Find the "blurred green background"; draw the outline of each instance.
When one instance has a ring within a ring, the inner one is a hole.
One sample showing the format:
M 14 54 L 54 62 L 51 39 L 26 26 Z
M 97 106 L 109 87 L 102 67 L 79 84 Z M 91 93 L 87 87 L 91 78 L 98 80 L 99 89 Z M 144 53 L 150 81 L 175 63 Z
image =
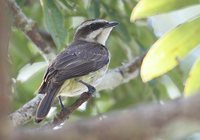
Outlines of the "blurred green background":
M 110 21 L 114 20 L 120 22 L 119 26 L 114 29 L 107 43 L 107 44 L 112 56 L 110 65 L 110 69 L 120 66 L 141 55 L 148 51 L 148 50 L 157 39 L 156 34 L 153 29 L 148 20 L 143 20 L 133 23 L 130 22 L 130 17 L 132 10 L 137 4 L 137 0 L 56 0 L 58 1 L 44 0 L 39 1 L 31 0 L 17 0 L 17 2 L 26 16 L 36 21 L 38 27 L 41 32 L 49 32 L 54 37 L 55 45 L 53 48 L 57 54 L 64 49 L 73 39 L 73 34 L 77 26 L 84 20 L 96 18 L 102 18 Z M 118 87 L 112 90 L 107 90 L 101 91 L 101 94 L 97 93 L 94 99 L 93 98 L 84 106 L 77 110 L 71 115 L 70 120 L 72 120 L 95 115 L 105 112 L 109 112 L 129 107 L 135 105 L 151 102 L 162 103 L 167 100 L 183 96 L 179 93 L 182 93 L 184 89 L 184 83 L 187 77 L 190 66 L 185 63 L 181 63 L 181 64 L 166 74 L 147 83 L 143 83 L 139 76 L 129 82 Z M 9 60 L 11 68 L 10 72 L 12 80 L 12 111 L 14 111 L 30 100 L 37 94 L 37 90 L 42 80 L 43 75 L 46 69 L 47 64 L 35 45 L 24 36 L 23 32 L 13 27 L 12 29 L 11 39 L 9 49 Z M 76 98 L 69 97 L 66 101 L 66 105 L 71 104 Z M 47 15 L 50 8 L 52 11 L 52 16 Z M 52 32 L 58 32 L 58 34 L 52 34 Z M 171 92 L 176 90 L 179 92 Z M 60 39 L 56 39 L 57 36 Z

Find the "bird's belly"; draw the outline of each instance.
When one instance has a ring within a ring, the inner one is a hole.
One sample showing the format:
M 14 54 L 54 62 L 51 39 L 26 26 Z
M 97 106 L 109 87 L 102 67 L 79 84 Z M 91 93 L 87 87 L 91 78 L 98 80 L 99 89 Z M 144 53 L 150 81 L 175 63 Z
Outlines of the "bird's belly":
M 81 80 L 95 87 L 100 83 L 104 75 L 107 70 L 107 66 L 105 66 L 99 70 L 95 72 L 92 72 L 87 75 L 79 77 L 66 80 L 65 82 L 62 86 L 58 94 L 58 95 L 65 96 L 74 96 L 82 94 L 83 92 L 87 92 L 88 90 L 88 88 L 84 85 L 77 80 Z

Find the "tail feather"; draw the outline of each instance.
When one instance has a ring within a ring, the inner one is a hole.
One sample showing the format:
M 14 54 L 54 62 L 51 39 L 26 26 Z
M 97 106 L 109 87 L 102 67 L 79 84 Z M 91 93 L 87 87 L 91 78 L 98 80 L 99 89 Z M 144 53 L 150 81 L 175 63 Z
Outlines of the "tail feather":
M 42 121 L 46 116 L 48 113 L 50 109 L 54 99 L 57 94 L 57 93 L 60 88 L 60 86 L 58 85 L 54 86 L 56 85 L 52 86 L 52 88 L 49 88 L 47 94 L 46 92 L 44 97 L 39 104 L 36 112 L 36 117 L 35 119 L 37 123 L 38 121 L 38 123 Z
M 47 92 L 48 88 L 48 83 L 44 81 L 43 81 L 40 86 L 38 90 L 38 94 L 45 94 Z

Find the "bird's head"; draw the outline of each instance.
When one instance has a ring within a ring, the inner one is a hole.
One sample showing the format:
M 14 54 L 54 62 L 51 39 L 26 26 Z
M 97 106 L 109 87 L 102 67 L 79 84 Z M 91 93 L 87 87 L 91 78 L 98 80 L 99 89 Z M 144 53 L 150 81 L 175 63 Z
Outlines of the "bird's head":
M 74 37 L 74 40 L 83 40 L 91 42 L 97 42 L 101 44 L 105 45 L 105 43 L 110 33 L 113 28 L 114 27 L 119 23 L 114 21 L 110 22 L 102 19 L 92 19 L 94 20 L 89 20 L 85 21 L 79 25 L 77 29 L 76 30 Z

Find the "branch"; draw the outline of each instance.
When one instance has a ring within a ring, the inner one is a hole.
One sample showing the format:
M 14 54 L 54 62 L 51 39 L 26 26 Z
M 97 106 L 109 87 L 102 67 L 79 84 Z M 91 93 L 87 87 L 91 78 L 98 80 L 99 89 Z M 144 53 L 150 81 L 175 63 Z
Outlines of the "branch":
M 70 106 L 63 109 L 65 110 L 61 110 L 61 112 L 57 115 L 56 116 L 53 120 L 54 121 L 47 124 L 44 126 L 42 127 L 45 128 L 52 128 L 59 125 L 65 121 L 73 111 L 74 111 L 85 102 L 89 100 L 92 96 L 92 94 L 85 92 Z
M 199 112 L 200 104 L 200 93 L 194 96 L 189 98 L 184 98 L 167 102 L 163 105 L 159 104 L 141 105 L 141 106 L 119 111 L 113 112 L 115 113 L 104 114 L 104 119 L 97 117 L 78 121 L 74 123 L 68 124 L 58 131 L 53 130 L 49 129 L 44 129 L 39 131 L 27 130 L 22 130 L 18 129 L 13 136 L 13 138 L 22 140 L 45 139 L 51 140 L 55 139 L 64 140 L 68 139 L 73 140 L 78 140 L 83 139 L 92 140 L 111 139 L 120 140 L 124 139 L 129 140 L 144 140 L 167 139 L 181 139 L 196 132 L 200 132 L 200 110 Z
M 9 7 L 13 17 L 14 17 L 14 24 L 17 28 L 21 29 L 24 33 L 36 46 L 40 51 L 41 55 L 46 59 L 44 60 L 48 61 L 55 57 L 54 51 L 50 46 L 51 42 L 49 42 L 43 38 L 41 34 L 37 28 L 36 25 L 36 23 L 32 20 L 26 17 L 24 13 L 21 10 L 15 1 L 16 0 L 7 0 L 7 3 Z
M 135 60 L 133 60 L 130 62 L 124 65 L 109 71 L 103 78 L 102 83 L 97 87 L 97 91 L 99 91 L 107 89 L 112 89 L 120 85 L 121 84 L 125 83 L 136 77 L 142 61 L 143 59 L 143 55 Z M 11 120 L 15 127 L 21 124 L 25 124 L 26 122 L 30 121 L 33 116 L 35 115 L 36 107 L 43 97 L 43 95 L 39 95 L 39 93 L 37 96 L 23 106 L 19 109 L 10 115 Z M 73 105 L 78 107 L 77 104 L 75 104 Z M 70 114 L 66 114 L 67 117 Z M 73 112 L 72 110 L 71 112 Z
M 13 113 L 9 115 L 9 117 L 12 122 L 14 126 L 18 126 L 19 125 L 24 124 L 30 121 L 35 114 L 36 110 L 36 108 L 44 96 L 43 94 L 38 94 L 38 95 L 24 105 L 19 109 Z
M 7 114 L 9 111 L 9 92 L 10 94 L 9 87 L 10 89 L 8 72 L 8 47 L 10 35 L 10 18 L 8 14 L 8 8 L 6 5 L 6 1 L 4 0 L 0 0 L 0 90 L 1 88 L 0 95 L 0 135 L 0 139 L 8 140 L 10 134 L 9 129 L 8 121 L 6 113 Z

